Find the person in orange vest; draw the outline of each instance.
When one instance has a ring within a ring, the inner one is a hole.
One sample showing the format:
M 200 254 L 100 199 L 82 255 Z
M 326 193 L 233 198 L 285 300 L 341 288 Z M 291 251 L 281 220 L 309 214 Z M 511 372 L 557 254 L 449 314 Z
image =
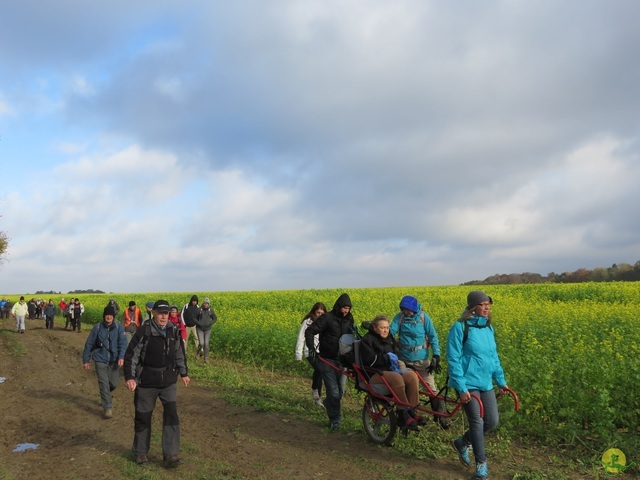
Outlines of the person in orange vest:
M 123 313 L 123 326 L 125 331 L 127 344 L 130 342 L 132 338 L 138 327 L 140 327 L 142 323 L 142 314 L 140 308 L 136 307 L 136 302 L 132 300 L 129 302 L 129 306 Z

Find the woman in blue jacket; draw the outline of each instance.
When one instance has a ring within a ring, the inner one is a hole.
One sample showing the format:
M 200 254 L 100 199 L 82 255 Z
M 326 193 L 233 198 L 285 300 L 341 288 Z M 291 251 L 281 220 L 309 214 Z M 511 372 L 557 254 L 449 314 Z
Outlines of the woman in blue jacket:
M 446 356 L 448 361 L 450 384 L 458 393 L 469 422 L 469 429 L 460 437 L 454 440 L 453 444 L 459 456 L 460 461 L 466 466 L 470 466 L 469 447 L 472 447 L 476 464 L 476 478 L 485 478 L 489 475 L 484 444 L 484 435 L 494 429 L 498 423 L 498 413 L 496 397 L 494 390 L 494 382 L 501 389 L 508 387 L 498 355 L 490 313 L 492 298 L 482 291 L 471 291 L 467 297 L 467 306 L 461 317 L 451 328 L 448 335 Z M 484 417 L 480 417 L 480 409 L 477 401 L 472 401 L 471 394 L 477 395 L 482 401 L 484 408 Z
M 112 418 L 112 392 L 119 383 L 119 369 L 124 365 L 124 357 L 127 347 L 126 335 L 123 326 L 115 320 L 115 308 L 109 304 L 103 311 L 103 321 L 94 325 L 87 339 L 83 353 L 83 367 L 88 370 L 90 366 L 90 359 L 94 359 L 101 399 L 101 404 L 104 410 L 104 418 Z

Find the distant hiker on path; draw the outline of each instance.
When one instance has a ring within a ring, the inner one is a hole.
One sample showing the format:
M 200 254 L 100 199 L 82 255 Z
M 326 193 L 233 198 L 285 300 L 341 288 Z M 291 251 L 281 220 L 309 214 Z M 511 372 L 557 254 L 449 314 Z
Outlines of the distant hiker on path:
M 184 305 L 181 313 L 181 317 L 186 327 L 186 333 L 187 337 L 185 343 L 185 353 L 186 353 L 189 341 L 190 334 L 194 334 L 195 342 L 197 348 L 199 345 L 198 335 L 196 329 L 196 321 L 201 314 L 201 310 L 198 304 L 198 296 L 194 294 L 191 298 L 189 303 Z
M 128 344 L 131 340 L 134 334 L 141 325 L 142 323 L 142 314 L 140 308 L 136 306 L 136 301 L 131 300 L 128 307 L 123 314 L 123 326 L 125 331 L 127 343 Z
M 46 329 L 53 329 L 54 322 L 54 318 L 56 310 L 55 306 L 51 298 L 44 308 L 45 323 Z
M 16 323 L 16 332 L 25 333 L 25 319 L 28 313 L 28 307 L 25 301 L 24 296 L 21 296 L 19 302 L 13 305 L 11 314 L 15 317 Z
M 81 331 L 81 324 L 82 316 L 84 313 L 84 305 L 80 302 L 79 298 L 75 298 L 74 303 L 69 305 L 70 322 L 71 322 L 72 331 L 77 331 L 79 334 Z
M 317 357 L 319 341 L 319 335 L 314 336 L 314 345 L 316 351 L 314 355 L 309 355 L 309 350 L 305 342 L 305 331 L 317 318 L 326 313 L 326 306 L 321 302 L 316 302 L 309 312 L 303 318 L 301 324 L 295 349 L 295 360 L 300 361 L 305 357 L 313 369 L 311 390 L 313 401 L 319 406 L 324 408 L 324 404 L 321 398 L 322 394 L 322 375 L 317 365 Z
M 196 357 L 200 356 L 204 356 L 204 363 L 208 363 L 210 337 L 213 324 L 215 324 L 217 320 L 217 316 L 211 307 L 209 298 L 204 298 L 200 311 L 200 315 L 195 319 L 196 325 L 196 330 L 198 342 L 198 346 L 196 354 Z
M 124 366 L 124 357 L 127 346 L 125 334 L 123 326 L 115 320 L 116 313 L 114 308 L 108 305 L 103 312 L 103 321 L 94 325 L 86 341 L 83 353 L 83 369 L 90 369 L 90 360 L 94 359 L 102 407 L 104 411 L 104 418 L 109 419 L 113 417 L 112 393 L 119 383 L 119 368 Z

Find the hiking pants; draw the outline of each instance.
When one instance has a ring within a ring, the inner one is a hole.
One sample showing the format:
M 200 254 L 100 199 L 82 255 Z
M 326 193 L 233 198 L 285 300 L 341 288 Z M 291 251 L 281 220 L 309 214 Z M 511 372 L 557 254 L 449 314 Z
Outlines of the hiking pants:
M 95 366 L 101 400 L 101 405 L 103 409 L 112 409 L 112 392 L 117 386 L 120 380 L 118 367 L 117 363 L 95 362 Z
M 46 328 L 49 329 L 53 329 L 54 321 L 54 317 L 52 316 L 46 316 Z
M 177 386 L 175 383 L 167 387 L 162 388 L 142 387 L 138 386 L 134 392 L 134 403 L 135 409 L 133 451 L 134 455 L 146 455 L 150 447 L 152 413 L 158 397 L 163 405 L 163 419 L 162 442 L 163 457 L 169 457 L 179 453 L 180 443 L 180 431 L 176 400 Z
M 204 357 L 206 359 L 208 358 L 209 350 L 209 344 L 211 333 L 211 329 L 205 330 L 199 329 L 201 328 L 196 327 L 197 338 L 199 347 L 203 349 Z
M 462 404 L 469 421 L 469 430 L 465 432 L 462 438 L 465 445 L 471 445 L 474 453 L 476 463 L 481 463 L 487 460 L 484 443 L 484 436 L 497 426 L 499 418 L 496 396 L 494 390 L 483 391 L 473 390 L 469 390 L 469 393 L 478 395 L 483 403 L 484 409 L 484 418 L 480 417 L 480 411 L 478 403 L 474 398 L 468 403 Z
M 17 315 L 15 316 L 16 324 L 16 331 L 24 331 L 25 329 L 25 316 L 23 315 L 21 316 Z
M 196 326 L 191 326 L 193 327 L 186 326 L 186 330 L 185 349 L 185 356 L 187 351 L 187 347 L 189 342 L 190 335 L 193 334 L 196 347 L 198 347 L 199 343 L 197 331 Z
M 419 404 L 419 381 L 415 372 L 409 369 L 407 369 L 403 375 L 390 371 L 383 371 L 382 374 L 389 385 L 400 401 L 413 407 Z M 375 373 L 371 378 L 371 384 L 384 384 L 384 382 L 379 374 Z

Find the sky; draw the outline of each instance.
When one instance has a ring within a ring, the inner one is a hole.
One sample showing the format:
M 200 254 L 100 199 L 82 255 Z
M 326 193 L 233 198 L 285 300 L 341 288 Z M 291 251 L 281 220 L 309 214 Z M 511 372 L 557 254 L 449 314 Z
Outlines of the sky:
M 634 0 L 498 1 L 366 0 L 244 0 L 138 1 L 0 1 L 0 229 L 11 241 L 0 265 L 0 293 L 92 289 L 110 292 L 187 292 L 453 285 L 502 273 L 556 273 L 640 261 L 640 63 L 638 59 L 640 3 Z

